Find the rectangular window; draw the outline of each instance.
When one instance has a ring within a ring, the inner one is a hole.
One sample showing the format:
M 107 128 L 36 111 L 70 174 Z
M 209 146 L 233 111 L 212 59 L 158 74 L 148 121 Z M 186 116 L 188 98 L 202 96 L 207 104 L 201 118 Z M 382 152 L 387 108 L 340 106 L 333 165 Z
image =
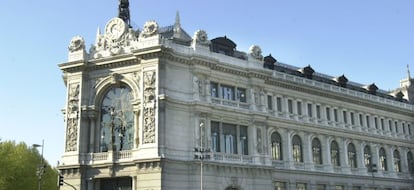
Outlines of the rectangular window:
M 307 106 L 308 117 L 313 117 L 313 115 L 312 104 L 310 103 L 308 103 Z
M 360 126 L 363 126 L 363 118 L 362 114 L 359 114 L 359 118 Z
M 353 112 L 350 113 L 351 125 L 355 125 L 355 117 Z
M 338 117 L 338 113 L 337 109 L 334 109 L 334 121 L 337 122 L 339 121 Z
M 293 101 L 290 99 L 288 99 L 288 112 L 291 114 L 293 114 Z
M 329 107 L 326 107 L 326 118 L 329 122 L 331 120 L 330 109 Z
M 402 123 L 402 126 L 403 134 L 406 134 L 406 130 L 405 123 Z
M 353 185 L 352 190 L 361 190 L 361 187 L 359 186 L 354 186 Z
M 395 132 L 398 133 L 399 133 L 398 126 L 398 122 L 396 121 L 394 122 Z
M 235 94 L 234 87 L 225 85 L 221 85 L 222 97 L 223 99 L 230 100 L 235 100 Z
M 348 119 L 347 112 L 345 111 L 343 111 L 343 119 L 345 124 L 348 124 Z
M 297 113 L 298 115 L 302 115 L 302 103 L 298 101 L 297 104 Z
M 246 89 L 242 88 L 237 88 L 237 98 L 240 102 L 244 102 L 245 104 L 246 100 Z
M 366 118 L 366 124 L 369 129 L 371 127 L 370 122 L 370 116 L 367 115 Z
M 272 96 L 270 95 L 268 95 L 267 98 L 267 105 L 269 110 L 273 110 Z
M 409 135 L 412 135 L 411 129 L 411 125 L 409 123 L 407 126 Z
M 214 97 L 218 97 L 218 83 L 212 82 L 210 84 L 211 96 Z
M 282 112 L 282 98 L 281 97 L 277 97 L 276 99 L 277 103 L 277 110 L 278 112 Z
M 378 122 L 378 118 L 376 117 L 374 117 L 374 125 L 376 129 L 379 129 Z
M 212 151 L 216 152 L 220 152 L 220 137 L 219 126 L 219 122 L 211 121 L 211 147 Z
M 393 131 L 392 128 L 392 121 L 390 119 L 388 123 L 389 125 L 389 131 L 392 132 Z
M 317 119 L 321 119 L 321 114 L 320 105 L 316 105 L 316 113 Z
M 381 127 L 381 128 L 384 132 L 385 128 L 385 125 L 384 120 L 382 117 L 380 121 Z

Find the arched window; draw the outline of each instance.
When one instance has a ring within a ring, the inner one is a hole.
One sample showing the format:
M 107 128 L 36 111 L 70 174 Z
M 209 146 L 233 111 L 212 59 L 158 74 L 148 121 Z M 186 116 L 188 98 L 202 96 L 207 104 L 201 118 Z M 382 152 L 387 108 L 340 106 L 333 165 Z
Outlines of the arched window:
M 109 150 L 117 151 L 124 150 L 128 150 L 133 148 L 134 136 L 134 116 L 132 106 L 132 102 L 133 98 L 132 93 L 130 88 L 125 85 L 121 84 L 121 85 L 109 89 L 103 97 L 101 105 L 100 126 L 100 133 L 101 137 L 100 142 L 100 151 L 105 152 Z
M 365 167 L 369 170 L 367 171 L 371 172 L 372 162 L 372 155 L 370 147 L 367 144 L 364 148 L 364 161 Z
M 379 151 L 379 165 L 380 169 L 385 170 L 383 171 L 387 171 L 388 170 L 387 166 L 387 162 L 386 153 L 384 149 L 385 148 L 381 148 Z
M 296 136 L 293 136 L 292 141 L 293 156 L 293 160 L 296 162 L 303 162 L 302 151 L 302 145 L 300 137 L 298 135 L 294 135 Z
M 401 172 L 401 162 L 400 155 L 398 150 L 394 150 L 393 156 L 394 160 L 394 171 L 397 172 Z
M 414 160 L 413 155 L 411 151 L 410 151 L 408 152 L 407 153 L 407 159 L 408 167 L 410 174 L 414 174 Z
M 336 141 L 332 141 L 331 144 L 331 151 L 330 149 L 331 155 L 331 164 L 334 166 L 340 166 L 340 160 L 339 149 L 338 145 Z
M 321 144 L 319 139 L 318 138 L 314 138 L 312 141 L 312 148 L 313 162 L 316 164 L 322 164 L 322 157 Z
M 281 160 L 283 159 L 282 154 L 282 140 L 280 134 L 276 132 L 273 132 L 271 136 L 271 149 L 272 159 L 275 160 Z
M 348 163 L 351 168 L 356 168 L 357 166 L 357 164 L 356 160 L 357 162 L 356 150 L 354 144 L 350 143 L 348 145 Z

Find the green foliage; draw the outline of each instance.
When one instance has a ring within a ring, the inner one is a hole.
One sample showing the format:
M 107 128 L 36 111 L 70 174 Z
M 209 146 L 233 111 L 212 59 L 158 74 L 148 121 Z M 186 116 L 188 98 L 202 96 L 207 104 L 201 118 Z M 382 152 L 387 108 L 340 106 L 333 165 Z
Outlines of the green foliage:
M 0 190 L 9 190 L 18 189 L 33 190 L 37 190 L 38 188 L 39 179 L 36 173 L 38 169 L 41 165 L 42 159 L 40 154 L 38 150 L 34 147 L 28 147 L 25 143 L 21 143 L 17 144 L 13 141 L 0 141 Z M 57 190 L 57 177 L 58 173 L 56 169 L 52 168 L 46 161 L 44 161 L 45 167 L 45 172 L 42 177 L 42 189 L 53 190 Z

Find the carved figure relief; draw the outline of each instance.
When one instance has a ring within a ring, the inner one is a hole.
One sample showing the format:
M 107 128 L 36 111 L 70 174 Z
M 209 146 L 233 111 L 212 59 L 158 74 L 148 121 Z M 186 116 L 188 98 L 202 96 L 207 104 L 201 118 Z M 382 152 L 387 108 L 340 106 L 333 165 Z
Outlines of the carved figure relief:
M 156 93 L 155 95 L 156 87 L 156 72 L 154 71 L 147 71 L 143 73 L 144 82 L 144 88 L 143 86 L 144 91 L 143 106 L 144 106 L 143 111 L 143 144 L 155 143 L 155 128 L 156 124 L 155 122 L 156 100 Z
M 73 52 L 81 50 L 85 47 L 85 43 L 84 39 L 80 36 L 76 36 L 71 39 L 71 40 L 68 48 L 70 52 Z
M 79 91 L 80 85 L 78 84 L 71 84 L 68 89 L 69 91 L 69 96 L 66 117 L 67 115 L 66 124 L 66 144 L 65 151 L 68 152 L 73 151 L 77 151 L 78 126 L 79 110 Z

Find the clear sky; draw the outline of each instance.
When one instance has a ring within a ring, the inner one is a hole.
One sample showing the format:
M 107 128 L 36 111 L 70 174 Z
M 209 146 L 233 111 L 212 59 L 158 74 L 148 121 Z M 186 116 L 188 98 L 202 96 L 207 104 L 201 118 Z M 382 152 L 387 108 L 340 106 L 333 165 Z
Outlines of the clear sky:
M 271 54 L 280 62 L 299 67 L 310 65 L 318 72 L 334 76 L 345 74 L 349 80 L 363 84 L 375 83 L 380 89 L 387 90 L 398 88 L 399 80 L 407 77 L 406 65 L 413 65 L 414 45 L 414 0 L 314 0 L 310 1 L 291 0 L 287 1 L 277 0 L 235 1 L 217 0 L 200 1 L 180 0 L 130 0 L 131 17 L 134 28 L 142 28 L 146 20 L 155 20 L 162 26 L 174 24 L 176 11 L 180 12 L 182 26 L 191 36 L 198 29 L 206 30 L 210 39 L 226 35 L 236 43 L 238 50 L 245 51 L 252 45 L 260 45 L 264 55 Z M 65 103 L 65 87 L 57 64 L 67 61 L 68 45 L 73 36 L 80 35 L 84 37 L 87 44 L 93 44 L 98 26 L 102 29 L 111 18 L 117 16 L 118 0 L 75 0 L 67 1 L 45 0 L 24 0 L 22 1 L 4 1 L 0 7 L 0 64 L 1 68 L 0 81 L 0 139 L 7 140 L 23 141 L 30 145 L 45 140 L 45 157 L 52 165 L 56 164 L 64 150 L 64 125 L 61 110 Z

